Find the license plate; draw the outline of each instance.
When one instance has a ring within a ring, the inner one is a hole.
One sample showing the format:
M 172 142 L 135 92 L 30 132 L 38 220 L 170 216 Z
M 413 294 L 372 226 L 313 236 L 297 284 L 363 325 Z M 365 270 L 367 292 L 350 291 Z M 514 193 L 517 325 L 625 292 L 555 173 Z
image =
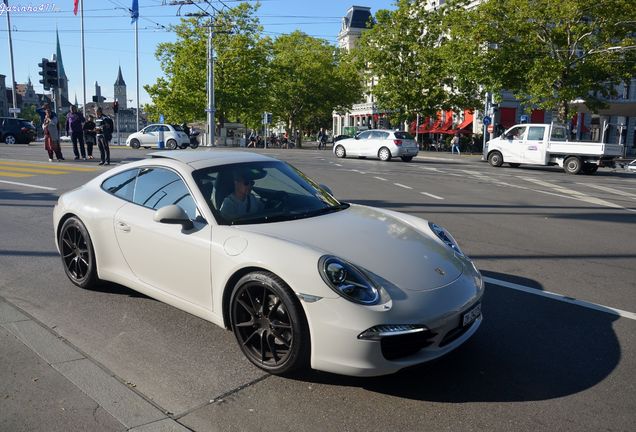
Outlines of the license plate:
M 474 322 L 481 314 L 481 303 L 477 303 L 476 305 L 462 315 L 462 326 L 464 327 L 468 326 Z

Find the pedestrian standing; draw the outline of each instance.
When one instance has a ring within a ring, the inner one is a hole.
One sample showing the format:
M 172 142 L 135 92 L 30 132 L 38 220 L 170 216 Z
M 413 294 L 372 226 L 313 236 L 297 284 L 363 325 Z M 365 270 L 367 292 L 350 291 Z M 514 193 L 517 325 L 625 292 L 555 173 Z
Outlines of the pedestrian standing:
M 44 139 L 45 147 L 48 153 L 49 159 L 49 163 L 53 161 L 54 154 L 58 161 L 64 160 L 60 146 L 59 141 L 58 118 L 51 110 L 48 104 L 45 108 L 45 114 L 43 122 Z
M 71 111 L 67 117 L 66 128 L 67 135 L 71 136 L 75 161 L 80 159 L 80 152 L 82 158 L 86 161 L 85 141 L 84 143 L 83 127 L 85 123 L 85 118 L 78 110 L 76 106 L 72 104 Z M 79 145 L 79 152 L 78 149 L 78 143 Z
M 327 136 L 325 131 L 324 128 L 321 128 L 318 134 L 318 150 L 325 149 L 326 149 Z
M 452 138 L 451 143 L 451 153 L 454 154 L 455 150 L 457 150 L 457 154 L 460 155 L 460 149 L 459 145 L 460 141 L 460 137 L 459 133 L 456 133 L 454 137 Z
M 104 115 L 101 106 L 96 108 L 95 128 L 97 145 L 100 151 L 100 161 L 99 165 L 110 165 L 110 152 L 109 143 L 112 138 L 113 128 L 113 121 L 108 116 Z
M 88 120 L 84 124 L 83 128 L 86 145 L 88 159 L 94 159 L 93 154 L 93 148 L 96 143 L 96 137 L 94 116 L 90 114 Z

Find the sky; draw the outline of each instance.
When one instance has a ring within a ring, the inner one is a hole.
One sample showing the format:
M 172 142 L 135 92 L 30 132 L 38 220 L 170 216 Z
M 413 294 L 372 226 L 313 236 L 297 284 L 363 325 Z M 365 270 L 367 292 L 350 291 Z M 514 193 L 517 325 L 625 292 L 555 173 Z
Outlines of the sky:
M 56 48 L 56 28 L 59 33 L 63 64 L 69 81 L 69 98 L 73 103 L 76 94 L 80 106 L 83 102 L 81 40 L 81 18 L 73 14 L 73 0 L 59 0 L 55 2 L 42 2 L 38 0 L 7 0 L 10 7 L 31 7 L 32 11 L 19 11 L 10 13 L 15 79 L 17 83 L 26 83 L 29 76 L 37 93 L 42 93 L 38 63 L 45 57 L 50 59 Z M 95 82 L 100 83 L 102 95 L 112 102 L 113 88 L 119 66 L 127 86 L 127 98 L 131 107 L 136 105 L 135 27 L 131 22 L 129 10 L 133 0 L 84 0 L 84 37 L 86 72 L 86 99 L 89 103 L 95 93 Z M 370 7 L 373 15 L 380 9 L 394 9 L 394 0 L 261 0 L 257 15 L 264 27 L 265 35 L 272 37 L 300 30 L 312 36 L 323 38 L 335 45 L 343 16 L 352 5 Z M 172 0 L 139 0 L 139 47 L 140 101 L 142 105 L 151 102 L 142 85 L 152 84 L 163 74 L 155 55 L 155 49 L 158 43 L 175 41 L 174 35 L 169 29 L 169 25 L 179 23 L 180 17 L 200 10 L 194 5 L 176 6 Z M 6 76 L 6 85 L 10 86 L 11 74 L 6 12 L 2 8 L 0 0 L 0 73 Z M 219 9 L 237 4 L 239 0 L 210 0 L 212 4 Z M 205 2 L 198 1 L 201 7 L 206 8 Z

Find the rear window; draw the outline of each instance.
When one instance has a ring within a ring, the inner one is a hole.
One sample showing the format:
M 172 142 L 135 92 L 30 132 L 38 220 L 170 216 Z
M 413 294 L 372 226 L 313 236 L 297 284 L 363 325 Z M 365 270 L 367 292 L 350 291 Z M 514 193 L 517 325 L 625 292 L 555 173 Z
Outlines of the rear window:
M 183 132 L 183 130 L 181 126 L 179 125 L 170 125 L 176 130 L 174 131 L 178 131 Z
M 397 140 L 398 139 L 412 140 L 413 138 L 409 133 L 401 131 L 398 131 L 394 133 L 394 134 Z

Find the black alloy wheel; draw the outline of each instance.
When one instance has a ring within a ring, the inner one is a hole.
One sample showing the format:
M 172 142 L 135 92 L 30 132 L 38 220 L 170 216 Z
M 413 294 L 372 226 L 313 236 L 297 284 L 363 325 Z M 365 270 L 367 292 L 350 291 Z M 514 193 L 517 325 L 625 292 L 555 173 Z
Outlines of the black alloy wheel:
M 272 374 L 283 375 L 308 364 L 309 342 L 308 328 L 298 300 L 290 294 L 290 290 L 281 279 L 270 273 L 262 271 L 251 273 L 241 278 L 234 288 L 230 302 L 231 325 L 239 346 L 248 359 L 256 366 Z
M 94 251 L 90 237 L 85 227 L 81 221 L 75 217 L 71 217 L 65 221 L 60 232 L 58 242 L 65 272 L 68 278 L 76 285 L 85 288 L 95 284 L 98 280 L 97 275 Z

